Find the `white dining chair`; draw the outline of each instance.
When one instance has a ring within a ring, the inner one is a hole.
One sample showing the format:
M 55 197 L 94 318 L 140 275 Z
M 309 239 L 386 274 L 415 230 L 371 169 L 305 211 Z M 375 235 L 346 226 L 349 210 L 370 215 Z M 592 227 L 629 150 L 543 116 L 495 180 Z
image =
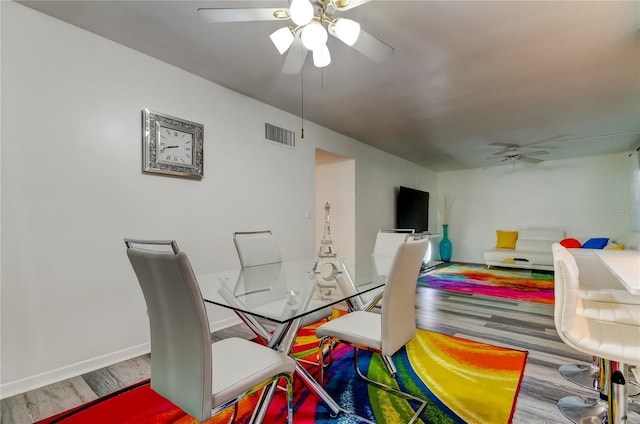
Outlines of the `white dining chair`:
M 151 389 L 165 398 L 199 421 L 204 421 L 230 406 L 234 406 L 232 420 L 236 412 L 235 405 L 244 398 L 271 383 L 282 379 L 286 381 L 288 424 L 293 422 L 293 395 L 292 378 L 296 365 L 295 360 L 285 354 L 256 343 L 236 337 L 225 339 L 212 343 L 207 313 L 198 283 L 186 254 L 180 251 L 175 241 L 139 240 L 125 239 L 128 257 L 139 282 L 146 303 L 149 318 L 151 342 Z
M 394 257 L 398 248 L 406 239 L 408 234 L 413 234 L 416 232 L 412 229 L 380 229 L 377 233 L 373 251 L 373 256 L 389 256 Z
M 415 337 L 416 330 L 415 300 L 418 275 L 429 241 L 428 237 L 417 239 L 410 238 L 401 244 L 397 250 L 383 291 L 381 312 L 361 311 L 354 311 L 334 319 L 316 328 L 316 336 L 321 339 L 320 347 L 337 342 L 352 345 L 354 350 L 354 366 L 358 375 L 370 384 L 398 395 L 408 400 L 416 401 L 419 405 L 410 421 L 414 423 L 426 405 L 427 401 L 368 378 L 360 371 L 358 364 L 358 351 L 362 349 L 380 353 L 390 375 L 396 378 L 397 372 L 392 360 L 393 355 Z M 320 378 L 321 384 L 324 383 L 325 376 L 323 371 Z

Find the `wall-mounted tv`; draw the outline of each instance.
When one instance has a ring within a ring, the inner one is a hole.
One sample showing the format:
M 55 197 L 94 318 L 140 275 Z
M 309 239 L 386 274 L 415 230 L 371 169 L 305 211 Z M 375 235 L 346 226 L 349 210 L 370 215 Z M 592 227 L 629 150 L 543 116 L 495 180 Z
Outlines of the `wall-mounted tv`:
M 397 192 L 396 201 L 396 228 L 413 229 L 417 232 L 423 232 L 428 231 L 429 217 L 429 192 L 427 192 L 411 188 L 400 186 Z

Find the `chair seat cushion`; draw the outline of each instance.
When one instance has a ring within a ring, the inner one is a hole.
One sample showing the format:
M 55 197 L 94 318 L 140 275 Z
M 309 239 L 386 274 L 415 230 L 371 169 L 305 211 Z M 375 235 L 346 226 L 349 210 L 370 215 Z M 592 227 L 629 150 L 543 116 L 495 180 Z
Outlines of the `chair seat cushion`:
M 270 376 L 282 373 L 293 373 L 296 365 L 295 360 L 284 354 L 254 342 L 239 338 L 228 338 L 212 343 L 213 368 L 212 407 L 215 408 L 230 400 L 234 399 L 267 380 Z
M 564 334 L 565 342 L 576 349 L 586 354 L 624 363 L 630 365 L 640 366 L 640 326 L 630 325 L 589 319 L 577 313 L 574 317 L 575 322 Z
M 381 315 L 373 312 L 361 311 L 355 311 L 331 320 L 316 329 L 316 337 L 320 338 L 325 337 L 334 337 L 343 341 L 377 350 L 381 350 Z

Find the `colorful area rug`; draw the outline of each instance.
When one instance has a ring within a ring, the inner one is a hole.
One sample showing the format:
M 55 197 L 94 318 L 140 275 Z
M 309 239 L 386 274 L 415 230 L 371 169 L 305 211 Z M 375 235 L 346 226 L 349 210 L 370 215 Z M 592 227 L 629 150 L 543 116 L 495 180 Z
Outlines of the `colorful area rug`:
M 487 269 L 484 265 L 452 263 L 443 267 L 437 268 L 420 277 L 417 284 L 424 287 L 434 288 L 466 293 L 498 297 L 539 303 L 554 304 L 554 281 L 553 273 L 528 270 L 497 268 Z
M 359 362 L 362 370 L 368 370 L 368 376 L 393 385 L 429 401 L 418 422 L 437 424 L 459 423 L 498 424 L 511 422 L 513 412 L 528 352 L 506 349 L 418 329 L 417 337 L 393 357 L 400 375 L 396 383 L 387 375 L 379 355 L 359 354 Z M 194 420 L 172 404 L 153 392 L 147 381 L 74 410 L 43 421 L 37 424 L 78 424 L 82 423 L 103 424 L 196 424 Z M 343 408 L 377 423 L 393 424 L 407 422 L 414 412 L 408 402 L 387 392 L 369 386 L 355 375 L 353 367 L 353 350 L 341 344 L 335 352 L 334 361 L 328 372 L 326 389 Z M 324 406 L 296 378 L 295 383 L 294 422 L 300 424 L 357 423 L 361 421 L 348 414 L 342 414 L 333 419 Z M 315 361 L 317 342 L 313 325 L 302 330 L 296 346 L 297 355 Z M 286 410 L 286 398 L 284 393 L 276 393 L 264 423 L 285 422 Z M 255 396 L 240 402 L 236 423 L 247 423 L 256 400 Z M 209 420 L 205 424 L 226 423 L 230 417 L 226 410 Z M 309 365 L 310 372 L 317 377 L 317 367 Z

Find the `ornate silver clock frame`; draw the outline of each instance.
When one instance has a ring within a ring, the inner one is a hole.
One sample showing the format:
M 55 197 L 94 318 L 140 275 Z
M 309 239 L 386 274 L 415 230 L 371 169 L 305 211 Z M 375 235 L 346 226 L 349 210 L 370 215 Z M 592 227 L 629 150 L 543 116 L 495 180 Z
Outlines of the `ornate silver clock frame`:
M 201 180 L 203 176 L 203 125 L 186 120 L 150 110 L 143 109 L 142 172 L 184 178 Z

